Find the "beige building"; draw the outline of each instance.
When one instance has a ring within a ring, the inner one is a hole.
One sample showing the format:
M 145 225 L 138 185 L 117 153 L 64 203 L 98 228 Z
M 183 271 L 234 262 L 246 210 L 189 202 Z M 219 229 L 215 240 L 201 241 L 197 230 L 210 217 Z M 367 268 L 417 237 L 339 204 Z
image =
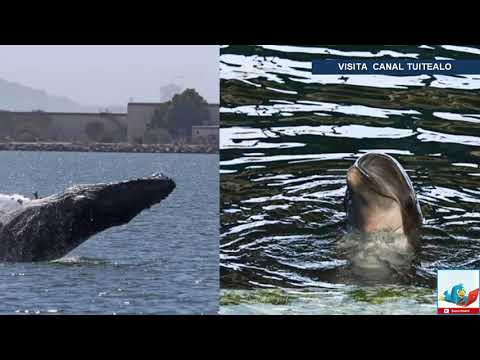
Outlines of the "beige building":
M 155 111 L 162 103 L 144 103 L 136 102 L 134 103 L 128 103 L 127 116 L 128 127 L 127 134 L 127 141 L 131 143 L 136 142 L 137 139 L 141 139 L 145 132 L 147 124 L 151 121 Z
M 20 112 L 0 111 L 0 140 L 29 141 L 87 142 L 135 142 L 143 138 L 147 125 L 156 111 L 163 103 L 152 103 L 130 102 L 127 108 L 127 113 L 61 113 L 36 111 L 28 112 Z M 212 103 L 209 107 L 211 116 L 205 126 L 196 127 L 198 132 L 194 139 L 208 138 L 214 135 L 216 129 L 216 136 L 218 140 L 219 114 L 219 105 Z
M 127 120 L 127 115 L 123 113 L 50 113 L 37 111 L 31 112 L 12 112 L 2 111 L 0 114 L 0 139 L 9 139 L 17 141 L 47 141 L 70 142 L 88 142 L 92 141 L 103 142 L 107 142 L 120 141 L 126 137 L 128 127 Z

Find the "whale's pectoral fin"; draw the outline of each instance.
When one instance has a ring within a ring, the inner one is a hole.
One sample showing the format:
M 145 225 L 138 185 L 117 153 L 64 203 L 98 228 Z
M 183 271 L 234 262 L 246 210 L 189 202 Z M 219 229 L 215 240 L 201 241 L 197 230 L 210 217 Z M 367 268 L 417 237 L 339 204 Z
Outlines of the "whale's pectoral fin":
M 111 227 L 126 224 L 141 212 L 164 199 L 174 190 L 175 184 L 172 179 L 162 176 L 153 176 L 146 178 L 110 184 L 82 185 L 69 188 L 64 193 L 33 201 L 28 205 L 8 216 L 3 228 L 0 227 L 0 261 L 46 261 L 56 259 L 65 255 L 90 237 Z

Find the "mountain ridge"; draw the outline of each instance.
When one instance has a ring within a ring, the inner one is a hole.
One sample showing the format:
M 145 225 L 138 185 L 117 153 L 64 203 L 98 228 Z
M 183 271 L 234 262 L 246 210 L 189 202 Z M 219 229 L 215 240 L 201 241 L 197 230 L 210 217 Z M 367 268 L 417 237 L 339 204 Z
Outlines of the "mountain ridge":
M 100 112 L 106 109 L 110 112 L 126 112 L 126 106 L 117 105 L 109 106 L 92 106 L 80 104 L 65 96 L 60 96 L 51 94 L 44 90 L 34 88 L 0 78 L 0 110 L 9 111 L 37 111 L 39 110 L 49 112 Z

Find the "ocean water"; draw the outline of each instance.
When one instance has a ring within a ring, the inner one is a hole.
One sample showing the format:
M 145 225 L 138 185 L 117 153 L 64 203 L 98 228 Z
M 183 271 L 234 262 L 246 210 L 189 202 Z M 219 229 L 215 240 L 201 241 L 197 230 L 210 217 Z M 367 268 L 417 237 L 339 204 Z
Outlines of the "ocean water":
M 418 59 L 479 59 L 480 47 L 452 46 L 287 46 L 273 45 L 229 46 L 221 46 L 221 148 L 220 159 L 221 207 L 220 273 L 222 293 L 222 313 L 304 313 L 307 307 L 310 313 L 325 313 L 331 299 L 324 295 L 333 288 L 343 312 L 357 313 L 369 303 L 366 313 L 385 313 L 391 303 L 401 313 L 435 313 L 434 297 L 428 308 L 415 294 L 426 292 L 435 295 L 436 269 L 474 269 L 480 266 L 480 76 L 385 76 L 381 75 L 323 76 L 311 75 L 311 61 L 315 59 L 338 58 L 371 59 L 405 58 Z M 426 221 L 422 229 L 421 248 L 416 256 L 411 275 L 404 279 L 365 285 L 343 277 L 350 263 L 337 252 L 337 244 L 345 225 L 344 195 L 346 188 L 346 171 L 360 155 L 371 151 L 389 153 L 400 162 L 413 182 Z M 293 300 L 282 308 L 253 294 L 263 289 L 274 289 L 310 291 L 315 301 L 307 303 Z M 389 293 L 389 286 L 403 286 L 405 296 L 387 297 L 381 304 L 350 295 L 351 291 Z M 253 291 L 249 296 L 238 295 L 237 291 Z
M 173 178 L 177 185 L 176 189 L 161 203 L 143 212 L 128 224 L 110 229 L 91 238 L 62 259 L 50 262 L 30 263 L 0 263 L 0 313 L 6 314 L 212 314 L 218 311 L 219 278 L 218 273 L 219 200 L 218 187 L 218 156 L 198 154 L 144 154 L 33 152 L 0 152 L 0 194 L 16 193 L 30 198 L 36 190 L 41 197 L 62 191 L 70 185 L 117 181 L 149 175 L 160 172 Z

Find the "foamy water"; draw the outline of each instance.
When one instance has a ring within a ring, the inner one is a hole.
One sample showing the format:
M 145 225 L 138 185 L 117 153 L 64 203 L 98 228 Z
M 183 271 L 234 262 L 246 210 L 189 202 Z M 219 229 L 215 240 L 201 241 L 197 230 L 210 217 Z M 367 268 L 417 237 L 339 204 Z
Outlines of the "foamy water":
M 401 274 L 408 271 L 411 268 L 415 253 L 414 249 L 404 234 L 380 233 L 366 235 L 357 233 L 353 233 L 347 234 L 337 241 L 337 248 L 340 254 L 346 258 L 356 270 L 356 272 L 360 272 L 368 277 L 370 271 L 382 273 L 388 273 L 392 271 Z

